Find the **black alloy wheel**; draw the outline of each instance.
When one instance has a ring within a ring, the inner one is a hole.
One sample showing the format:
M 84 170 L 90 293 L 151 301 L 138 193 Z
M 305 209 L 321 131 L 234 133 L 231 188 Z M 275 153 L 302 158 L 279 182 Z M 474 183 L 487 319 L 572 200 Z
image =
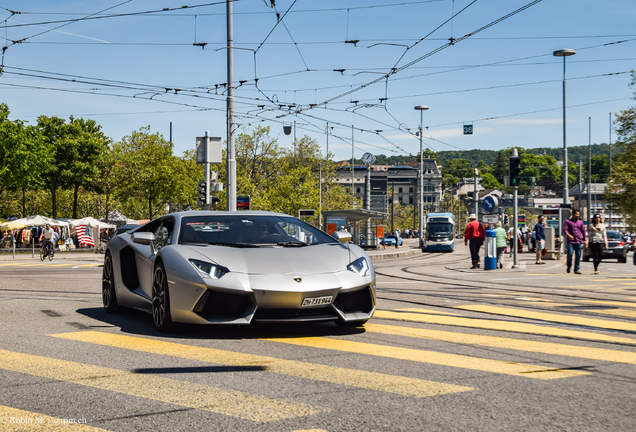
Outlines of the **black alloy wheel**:
M 115 313 L 120 309 L 116 298 L 115 285 L 112 258 L 110 253 L 107 252 L 104 260 L 102 280 L 102 295 L 104 308 L 107 313 Z
M 167 280 L 167 276 L 163 266 L 160 262 L 155 268 L 153 281 L 152 311 L 154 324 L 159 331 L 166 332 L 170 330 L 173 326 L 170 313 L 170 306 Z

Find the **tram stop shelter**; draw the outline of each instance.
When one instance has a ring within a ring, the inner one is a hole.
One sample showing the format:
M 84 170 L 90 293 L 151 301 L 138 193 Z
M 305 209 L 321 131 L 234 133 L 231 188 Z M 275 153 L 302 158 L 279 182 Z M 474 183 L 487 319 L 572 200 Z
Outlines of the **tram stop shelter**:
M 357 245 L 372 246 L 376 246 L 376 231 L 374 227 L 382 225 L 380 224 L 371 222 L 371 220 L 384 220 L 390 217 L 388 213 L 373 210 L 361 209 L 348 209 L 344 210 L 339 210 L 323 211 L 322 215 L 325 220 L 325 230 L 330 234 L 337 230 L 343 225 L 348 228 L 352 236 L 352 242 Z M 369 236 L 366 233 L 366 222 L 364 225 L 364 231 L 361 222 L 368 220 L 372 223 L 369 228 L 370 236 L 369 242 L 364 240 Z

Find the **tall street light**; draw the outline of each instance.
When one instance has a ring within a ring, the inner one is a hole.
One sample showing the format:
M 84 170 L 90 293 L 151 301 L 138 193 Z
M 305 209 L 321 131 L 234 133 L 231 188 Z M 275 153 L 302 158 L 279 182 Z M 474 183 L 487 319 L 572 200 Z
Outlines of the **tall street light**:
M 418 230 L 419 236 L 419 246 L 422 247 L 423 245 L 423 140 L 422 133 L 423 115 L 423 111 L 428 110 L 430 107 L 423 105 L 419 105 L 414 107 L 415 110 L 419 110 L 421 115 L 421 119 L 419 128 L 420 150 L 420 158 L 419 181 L 419 226 Z
M 572 49 L 562 49 L 553 52 L 553 55 L 559 57 L 563 57 L 563 177 L 563 204 L 568 204 L 569 193 L 568 182 L 568 159 L 566 139 L 566 57 L 574 55 L 576 51 Z

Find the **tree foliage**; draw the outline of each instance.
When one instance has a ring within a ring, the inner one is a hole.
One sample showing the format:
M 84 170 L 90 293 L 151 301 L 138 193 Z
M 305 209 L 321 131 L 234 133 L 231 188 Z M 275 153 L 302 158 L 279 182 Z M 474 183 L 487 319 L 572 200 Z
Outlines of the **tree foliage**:
M 632 107 L 617 114 L 616 115 L 615 125 L 618 136 L 617 144 L 623 149 L 623 153 L 617 157 L 617 159 L 612 168 L 612 177 L 609 183 L 610 189 L 610 193 L 608 197 L 618 208 L 621 211 L 627 215 L 631 228 L 636 227 L 636 111 L 636 107 Z M 632 80 L 630 85 L 632 88 L 636 86 L 636 73 L 632 70 Z M 633 98 L 636 100 L 636 91 Z

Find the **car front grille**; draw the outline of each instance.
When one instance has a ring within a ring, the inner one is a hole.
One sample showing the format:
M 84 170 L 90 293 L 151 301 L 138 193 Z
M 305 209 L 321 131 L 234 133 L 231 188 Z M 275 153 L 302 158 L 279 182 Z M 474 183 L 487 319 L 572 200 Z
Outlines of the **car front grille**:
M 331 307 L 326 307 L 299 309 L 264 309 L 258 308 L 254 316 L 253 321 L 270 322 L 299 321 L 317 321 L 334 320 L 339 317 Z
M 369 313 L 373 308 L 372 296 L 370 287 L 366 287 L 358 291 L 347 293 L 339 293 L 334 302 L 339 309 L 346 313 L 360 312 Z

